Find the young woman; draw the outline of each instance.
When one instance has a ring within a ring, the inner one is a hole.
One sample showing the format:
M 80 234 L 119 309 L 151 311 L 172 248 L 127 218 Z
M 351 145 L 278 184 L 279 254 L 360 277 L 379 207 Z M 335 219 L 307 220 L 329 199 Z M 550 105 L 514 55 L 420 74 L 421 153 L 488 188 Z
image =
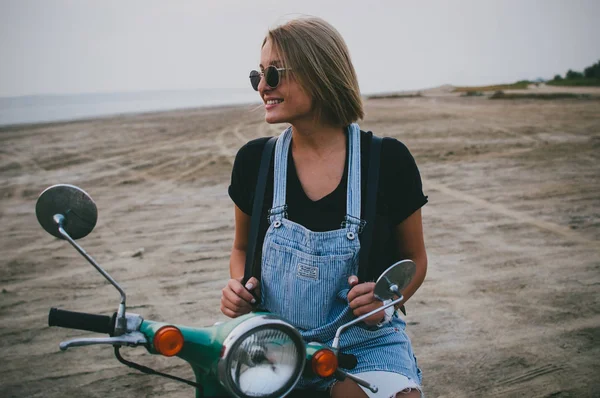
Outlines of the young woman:
M 371 133 L 361 131 L 355 122 L 364 115 L 357 79 L 346 45 L 338 32 L 326 22 L 317 18 L 293 20 L 268 32 L 261 49 L 260 72 L 254 71 L 250 74 L 251 83 L 263 99 L 267 123 L 287 123 L 291 126 L 278 137 L 264 200 L 261 234 L 264 239 L 259 259 L 262 268 L 260 281 L 254 278 L 242 285 L 253 199 L 262 151 L 268 138 L 255 139 L 243 146 L 236 156 L 229 193 L 235 204 L 235 235 L 230 264 L 231 278 L 222 293 L 221 310 L 227 316 L 236 317 L 251 311 L 256 302 L 251 290 L 261 299 L 261 307 L 286 319 L 299 329 L 306 341 L 331 342 L 339 326 L 382 305 L 373 295 L 374 281 L 381 272 L 399 259 L 410 258 L 418 265 L 415 277 L 403 293 L 407 301 L 424 281 L 427 265 L 420 209 L 427 201 L 422 191 L 420 176 L 414 160 L 406 147 L 395 139 L 387 138 L 382 141 L 379 185 L 373 241 L 366 280 L 358 282 L 358 258 Z M 421 375 L 401 318 L 375 314 L 342 335 L 343 352 L 357 355 L 358 365 L 352 372 L 377 385 L 381 390 L 375 395 L 348 379 L 338 383 L 321 379 L 301 380 L 300 388 L 329 389 L 332 397 L 419 397 L 421 389 Z

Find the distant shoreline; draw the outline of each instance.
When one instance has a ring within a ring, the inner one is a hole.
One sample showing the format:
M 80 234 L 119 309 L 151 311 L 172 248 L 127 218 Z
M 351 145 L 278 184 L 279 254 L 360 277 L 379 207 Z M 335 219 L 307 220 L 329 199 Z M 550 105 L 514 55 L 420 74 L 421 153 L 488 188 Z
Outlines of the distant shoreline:
M 132 118 L 151 115 L 155 115 L 181 113 L 185 113 L 204 110 L 208 111 L 223 110 L 234 108 L 251 108 L 256 107 L 256 103 L 240 103 L 238 104 L 204 105 L 195 107 L 183 108 L 162 109 L 134 112 L 126 112 L 85 116 L 79 118 L 50 120 L 50 121 L 29 122 L 10 124 L 0 124 L 0 134 L 4 131 L 45 127 L 55 125 L 63 125 L 115 119 L 122 118 Z
M 199 90 L 184 90 L 108 93 L 31 95 L 15 97 L 0 97 L 0 126 L 9 126 L 28 125 L 55 122 L 64 122 L 143 113 L 202 108 L 207 107 L 245 105 L 261 102 L 256 93 L 248 89 L 203 89 Z
M 0 97 L 0 132 L 11 130 L 60 124 L 65 124 L 125 117 L 135 117 L 141 115 L 223 109 L 239 107 L 260 107 L 260 102 L 255 92 L 244 90 L 191 90 L 189 91 L 161 91 L 126 93 L 110 93 L 63 95 L 51 95 L 12 97 Z M 572 98 L 600 97 L 600 87 L 554 86 L 541 84 L 517 89 L 501 86 L 461 87 L 446 85 L 420 90 L 388 92 L 363 94 L 364 100 L 399 99 L 417 99 L 425 97 L 454 97 L 465 96 L 465 92 L 480 93 L 482 97 L 489 98 L 493 91 L 477 92 L 482 89 L 504 88 L 505 98 L 516 99 L 534 99 L 538 96 L 543 99 L 554 97 L 558 98 L 569 97 L 558 93 L 573 94 Z M 219 98 L 215 92 L 221 93 Z

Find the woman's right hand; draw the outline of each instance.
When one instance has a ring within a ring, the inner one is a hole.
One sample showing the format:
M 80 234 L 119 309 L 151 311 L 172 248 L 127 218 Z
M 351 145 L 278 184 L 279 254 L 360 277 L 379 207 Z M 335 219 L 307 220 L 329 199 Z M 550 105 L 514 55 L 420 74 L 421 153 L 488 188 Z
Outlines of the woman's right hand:
M 232 279 L 229 280 L 227 286 L 222 290 L 221 305 L 221 310 L 223 314 L 231 318 L 235 318 L 248 313 L 252 311 L 252 307 L 256 302 L 254 297 L 249 291 L 254 291 L 258 292 L 259 281 L 254 277 L 251 277 L 244 287 L 241 283 L 242 278 Z

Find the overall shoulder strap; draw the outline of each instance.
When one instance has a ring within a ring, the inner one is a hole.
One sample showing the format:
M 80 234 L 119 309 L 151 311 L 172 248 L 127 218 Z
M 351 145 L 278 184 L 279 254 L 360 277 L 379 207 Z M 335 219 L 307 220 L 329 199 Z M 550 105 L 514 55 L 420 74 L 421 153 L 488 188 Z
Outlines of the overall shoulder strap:
M 368 171 L 365 202 L 364 221 L 366 222 L 361 234 L 361 246 L 359 256 L 359 281 L 366 281 L 370 251 L 372 244 L 377 201 L 377 196 L 379 179 L 380 157 L 381 152 L 382 138 L 372 135 L 370 146 L 370 150 Z
M 278 137 L 272 137 L 267 142 L 263 150 L 260 165 L 255 193 L 248 240 L 248 244 L 246 254 L 244 277 L 242 281 L 243 286 L 253 276 L 257 276 L 260 280 L 260 261 L 256 267 L 255 262 L 256 247 L 259 231 L 262 210 L 267 179 L 271 162 L 274 147 Z

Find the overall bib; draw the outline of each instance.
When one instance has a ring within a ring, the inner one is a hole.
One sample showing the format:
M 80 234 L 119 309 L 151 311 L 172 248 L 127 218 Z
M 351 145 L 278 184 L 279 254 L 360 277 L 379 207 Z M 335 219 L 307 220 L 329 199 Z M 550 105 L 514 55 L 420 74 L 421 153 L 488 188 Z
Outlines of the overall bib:
M 261 307 L 285 319 L 297 328 L 306 342 L 316 341 L 331 345 L 337 328 L 355 318 L 348 304 L 347 295 L 349 291 L 348 277 L 357 273 L 360 247 L 359 233 L 361 226 L 361 171 L 360 128 L 356 123 L 347 127 L 348 139 L 348 171 L 346 215 L 345 220 L 340 220 L 342 227 L 332 231 L 314 232 L 286 218 L 286 190 L 288 155 L 292 136 L 291 127 L 284 131 L 277 141 L 275 149 L 273 205 L 269 212 L 270 225 L 266 233 L 263 246 L 261 280 Z M 421 385 L 421 373 L 417 366 L 409 339 L 405 332 L 405 322 L 394 316 L 390 322 L 380 327 L 370 327 L 363 323 L 354 326 L 341 334 L 341 351 L 358 357 L 358 366 L 349 373 L 358 373 L 370 371 L 387 371 L 402 374 Z M 302 378 L 298 388 L 326 388 L 335 380 L 316 378 L 309 380 Z

